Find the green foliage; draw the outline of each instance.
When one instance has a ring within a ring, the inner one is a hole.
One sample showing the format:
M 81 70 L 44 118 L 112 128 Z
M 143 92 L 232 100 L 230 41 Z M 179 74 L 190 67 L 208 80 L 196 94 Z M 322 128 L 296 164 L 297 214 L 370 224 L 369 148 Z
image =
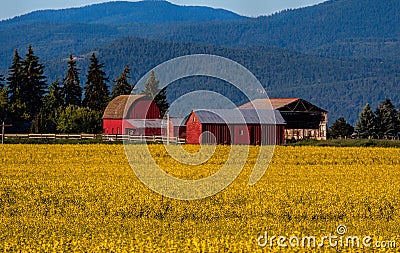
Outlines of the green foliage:
M 50 85 L 48 89 L 48 93 L 44 97 L 44 103 L 42 108 L 39 114 L 35 117 L 31 131 L 35 133 L 57 133 L 57 128 L 58 114 L 62 111 L 63 107 L 63 99 L 62 88 L 58 79 Z
M 44 97 L 44 103 L 43 108 L 47 111 L 52 111 L 61 107 L 63 107 L 64 103 L 63 91 L 63 87 L 60 86 L 60 83 L 58 79 L 55 81 L 49 86 L 47 94 Z
M 92 134 L 101 133 L 102 127 L 102 123 L 101 119 L 102 117 L 102 113 L 86 108 L 74 106 L 67 106 L 60 114 L 57 121 L 57 130 L 62 133 L 90 133 Z
M 27 119 L 31 121 L 40 110 L 43 104 L 43 98 L 47 84 L 46 83 L 46 78 L 44 75 L 44 66 L 39 63 L 39 58 L 35 55 L 31 46 L 28 47 L 28 52 L 25 59 L 21 62 L 22 72 L 22 81 L 19 93 L 20 98 L 26 105 L 24 114 L 28 115 Z
M 81 70 L 76 67 L 76 62 L 73 57 L 71 52 L 69 58 L 68 65 L 68 69 L 65 77 L 63 80 L 63 87 L 62 91 L 64 98 L 64 104 L 65 106 L 74 105 L 79 106 L 81 105 L 82 95 L 82 88 L 80 87 L 79 70 Z
M 90 64 L 87 76 L 87 80 L 86 85 L 84 88 L 85 92 L 85 97 L 83 101 L 83 105 L 88 108 L 95 111 L 102 112 L 104 111 L 109 101 L 109 91 L 107 83 L 108 79 L 105 72 L 102 70 L 104 67 L 104 63 L 100 64 L 94 53 L 90 59 L 91 64 Z
M 354 127 L 353 127 L 349 124 L 346 121 L 343 117 L 341 117 L 335 121 L 329 129 L 329 132 L 330 138 L 336 139 L 341 138 L 350 138 L 354 131 Z
M 169 105 L 167 101 L 166 94 L 166 89 L 164 89 L 160 90 L 159 85 L 159 80 L 157 80 L 154 71 L 151 71 L 150 76 L 144 85 L 145 86 L 145 90 L 144 90 L 140 93 L 143 94 L 153 99 L 154 101 L 157 105 L 160 110 L 160 112 L 161 116 L 165 116 L 163 115 L 168 111 Z
M 380 138 L 388 138 L 396 136 L 397 132 L 397 112 L 395 107 L 392 103 L 390 99 L 387 99 L 381 103 L 376 110 L 377 124 L 378 133 Z
M 6 85 L 5 87 L 1 81 L 0 82 L 0 123 L 4 122 L 7 118 L 8 107 L 8 89 Z M 0 77 L 0 81 L 2 79 L 1 75 Z M 4 78 L 3 79 L 4 81 Z
M 23 81 L 22 70 L 21 62 L 22 60 L 16 48 L 14 52 L 14 57 L 8 71 L 8 75 L 7 82 L 8 86 L 9 106 L 9 110 L 11 119 L 15 121 L 27 120 L 27 115 L 24 115 L 26 105 L 21 98 L 21 85 Z
M 357 123 L 355 130 L 358 135 L 359 138 L 364 138 L 362 139 L 371 138 L 375 138 L 379 137 L 377 133 L 377 121 L 376 117 L 371 108 L 369 104 L 367 104 L 364 108 L 362 112 L 360 113 L 360 117 Z
M 400 137 L 400 106 L 399 109 L 397 112 L 397 119 L 396 117 L 397 123 L 397 136 Z
M 112 81 L 116 83 L 115 84 L 112 90 L 111 95 L 111 100 L 121 95 L 129 95 L 131 94 L 134 87 L 133 85 L 128 82 L 128 79 L 132 78 L 129 75 L 131 70 L 127 64 L 120 77 L 119 77 L 115 80 Z

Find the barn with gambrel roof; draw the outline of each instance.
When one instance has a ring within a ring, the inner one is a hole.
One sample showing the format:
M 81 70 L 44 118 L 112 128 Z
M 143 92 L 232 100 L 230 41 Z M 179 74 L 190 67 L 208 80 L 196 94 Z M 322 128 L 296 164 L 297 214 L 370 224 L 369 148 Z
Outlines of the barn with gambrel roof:
M 121 134 L 136 133 L 139 135 L 161 135 L 161 118 L 159 109 L 152 99 L 143 95 L 122 95 L 112 100 L 108 105 L 103 115 L 103 134 Z

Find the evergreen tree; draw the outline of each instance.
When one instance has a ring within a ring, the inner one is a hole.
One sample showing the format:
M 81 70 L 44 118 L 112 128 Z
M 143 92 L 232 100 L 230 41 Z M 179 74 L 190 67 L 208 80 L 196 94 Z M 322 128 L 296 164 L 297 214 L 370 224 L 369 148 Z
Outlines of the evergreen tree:
M 397 112 L 397 117 L 396 121 L 397 125 L 397 137 L 400 137 L 400 106 L 399 109 Z
M 154 71 L 152 71 L 149 78 L 148 79 L 145 84 L 145 90 L 140 93 L 143 94 L 153 99 L 154 101 L 157 105 L 160 110 L 161 116 L 164 116 L 165 114 L 168 110 L 169 109 L 169 105 L 166 98 L 166 90 L 165 88 L 161 90 L 159 88 L 159 80 L 156 80 L 156 79 Z
M 79 72 L 81 70 L 76 67 L 76 62 L 73 57 L 71 52 L 69 57 L 68 68 L 65 78 L 63 80 L 63 88 L 64 102 L 66 107 L 70 105 L 75 105 L 79 106 L 81 105 L 82 95 L 82 88 L 80 87 Z
M 112 81 L 116 83 L 115 84 L 112 90 L 111 95 L 111 100 L 121 95 L 129 95 L 131 94 L 134 87 L 132 84 L 129 84 L 128 79 L 132 77 L 129 76 L 129 74 L 131 70 L 127 64 L 126 66 L 122 73 L 120 77 L 119 77 L 115 80 Z
M 377 136 L 376 121 L 376 117 L 371 108 L 369 104 L 367 103 L 363 110 L 360 114 L 359 120 L 358 120 L 355 131 L 358 135 L 359 138 L 372 138 Z
M 65 104 L 63 94 L 63 89 L 60 85 L 59 79 L 58 79 L 50 85 L 48 89 L 48 91 L 44 98 L 44 104 L 43 108 L 47 111 L 53 111 L 58 109 L 64 105 Z
M 16 48 L 14 52 L 14 57 L 10 67 L 9 66 L 7 82 L 8 86 L 9 106 L 9 110 L 10 116 L 13 121 L 21 121 L 28 120 L 29 116 L 26 111 L 26 105 L 25 101 L 21 98 L 21 92 L 23 81 L 22 69 L 21 62 L 22 60 Z
M 0 123 L 1 123 L 6 120 L 7 116 L 8 95 L 8 91 L 7 86 L 4 85 L 4 80 L 5 82 L 4 76 L 0 74 Z
M 32 131 L 36 133 L 56 133 L 57 127 L 58 114 L 62 111 L 63 104 L 63 100 L 62 89 L 58 79 L 50 85 L 48 89 L 48 93 L 44 97 L 44 103 L 42 108 L 39 113 L 35 117 Z
M 44 66 L 39 63 L 39 57 L 35 56 L 33 50 L 31 46 L 28 47 L 28 52 L 25 59 L 21 62 L 22 72 L 22 81 L 20 89 L 20 99 L 26 103 L 25 114 L 28 115 L 27 119 L 31 121 L 34 117 L 40 110 L 43 104 L 43 97 L 45 93 L 46 85 L 46 78 L 44 75 Z
M 3 75 L 1 73 L 0 75 L 0 89 L 3 89 L 5 85 L 4 84 L 5 79 Z
M 396 135 L 396 121 L 397 113 L 395 107 L 392 103 L 390 99 L 387 99 L 381 103 L 378 107 L 376 111 L 377 121 L 377 128 L 379 136 L 383 138 L 392 137 Z
M 91 64 L 88 71 L 87 78 L 86 86 L 84 87 L 85 93 L 85 97 L 83 101 L 83 105 L 88 108 L 95 111 L 102 112 L 104 111 L 109 101 L 109 91 L 107 83 L 108 79 L 105 72 L 102 70 L 105 64 L 99 64 L 98 60 L 93 52 L 91 59 L 90 60 Z
M 330 137 L 335 139 L 340 138 L 346 138 L 350 137 L 353 133 L 354 131 L 354 127 L 347 123 L 345 119 L 342 117 L 339 118 L 339 119 L 335 121 L 329 129 L 329 131 Z

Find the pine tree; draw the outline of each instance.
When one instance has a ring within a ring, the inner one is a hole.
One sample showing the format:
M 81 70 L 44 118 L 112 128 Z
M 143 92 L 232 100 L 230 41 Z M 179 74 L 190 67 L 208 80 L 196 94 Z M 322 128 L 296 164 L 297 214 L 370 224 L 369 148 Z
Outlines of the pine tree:
M 355 131 L 356 131 L 360 139 L 361 138 L 372 138 L 377 136 L 376 121 L 376 117 L 371 108 L 369 104 L 367 103 L 363 110 L 360 114 L 360 117 L 357 123 Z
M 88 71 L 87 78 L 86 86 L 84 87 L 85 93 L 85 97 L 83 101 L 83 105 L 88 108 L 95 111 L 102 112 L 104 111 L 109 101 L 109 92 L 108 85 L 105 83 L 108 82 L 108 78 L 106 77 L 106 73 L 102 70 L 104 66 L 104 62 L 101 65 L 93 52 L 91 59 L 90 57 L 91 64 Z
M 335 139 L 340 138 L 346 138 L 350 137 L 353 133 L 354 131 L 354 127 L 353 127 L 349 124 L 346 121 L 343 117 L 340 117 L 339 119 L 335 121 L 329 129 L 329 131 L 330 137 Z
M 43 108 L 47 111 L 52 111 L 57 110 L 65 104 L 63 94 L 63 89 L 60 85 L 59 79 L 58 79 L 50 85 L 48 89 L 48 93 L 45 95 L 44 100 L 44 104 Z
M 134 87 L 132 84 L 129 84 L 128 79 L 132 77 L 129 76 L 129 74 L 131 70 L 127 64 L 126 66 L 122 73 L 120 77 L 119 77 L 115 80 L 112 81 L 116 83 L 115 84 L 112 90 L 111 95 L 111 100 L 121 95 L 129 95 L 131 94 Z
M 22 60 L 16 48 L 14 52 L 14 57 L 11 66 L 9 67 L 8 74 L 7 82 L 8 86 L 9 106 L 9 110 L 10 116 L 13 121 L 21 121 L 28 120 L 29 116 L 26 111 L 26 105 L 25 101 L 21 98 L 21 87 L 23 83 L 23 79 L 21 62 Z
M 39 57 L 35 56 L 33 50 L 31 46 L 28 47 L 28 52 L 25 59 L 21 62 L 22 72 L 22 83 L 20 89 L 20 99 L 26 103 L 26 114 L 28 115 L 27 119 L 31 121 L 34 117 L 40 110 L 43 104 L 43 97 L 45 93 L 46 85 L 46 78 L 44 75 L 44 66 L 39 63 Z
M 397 127 L 397 137 L 400 137 L 400 106 L 397 112 L 397 121 L 396 119 Z
M 390 137 L 394 137 L 396 134 L 396 122 L 397 112 L 394 105 L 392 103 L 390 99 L 387 99 L 381 103 L 378 107 L 376 111 L 377 121 L 377 131 L 380 137 L 385 138 Z
M 1 73 L 0 75 L 0 89 L 3 89 L 5 85 L 4 84 L 5 79 L 3 75 Z
M 42 108 L 39 113 L 35 117 L 32 131 L 36 133 L 55 133 L 57 129 L 57 125 L 58 115 L 62 110 L 63 102 L 62 88 L 58 79 L 50 85 L 48 89 L 48 93 L 44 97 L 44 103 Z
M 64 102 L 64 106 L 75 105 L 79 106 L 81 105 L 82 95 L 82 88 L 80 87 L 79 72 L 81 70 L 76 67 L 76 62 L 73 57 L 71 52 L 69 57 L 68 68 L 65 78 L 63 80 L 63 88 Z
M 5 82 L 4 76 L 0 74 L 0 123 L 4 122 L 6 120 L 7 116 L 8 97 L 8 91 L 7 86 L 4 85 L 4 80 Z
M 146 82 L 144 86 L 145 86 L 145 90 L 140 93 L 143 94 L 153 99 L 154 101 L 157 105 L 160 111 L 161 116 L 164 116 L 167 111 L 168 111 L 169 107 L 169 105 L 166 98 L 166 90 L 165 88 L 161 90 L 159 88 L 159 80 L 156 80 L 155 74 L 153 70 L 150 74 L 150 76 Z

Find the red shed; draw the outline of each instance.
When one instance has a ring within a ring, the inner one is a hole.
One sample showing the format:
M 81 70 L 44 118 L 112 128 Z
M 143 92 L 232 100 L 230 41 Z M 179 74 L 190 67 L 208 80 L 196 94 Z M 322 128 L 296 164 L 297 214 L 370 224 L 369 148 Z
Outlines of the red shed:
M 189 115 L 186 121 L 186 142 L 189 144 L 224 144 L 263 145 L 284 144 L 284 136 L 285 122 L 278 110 L 262 110 L 246 109 L 242 110 L 232 109 L 218 109 L 216 110 L 195 110 Z
M 160 120 L 161 118 L 159 109 L 152 99 L 143 95 L 122 95 L 112 100 L 108 105 L 103 115 L 103 134 L 128 134 L 128 129 L 135 129 L 138 127 L 129 125 L 128 120 Z M 124 130 L 123 127 L 123 123 L 124 119 L 126 125 Z M 141 126 L 145 124 L 140 124 Z

